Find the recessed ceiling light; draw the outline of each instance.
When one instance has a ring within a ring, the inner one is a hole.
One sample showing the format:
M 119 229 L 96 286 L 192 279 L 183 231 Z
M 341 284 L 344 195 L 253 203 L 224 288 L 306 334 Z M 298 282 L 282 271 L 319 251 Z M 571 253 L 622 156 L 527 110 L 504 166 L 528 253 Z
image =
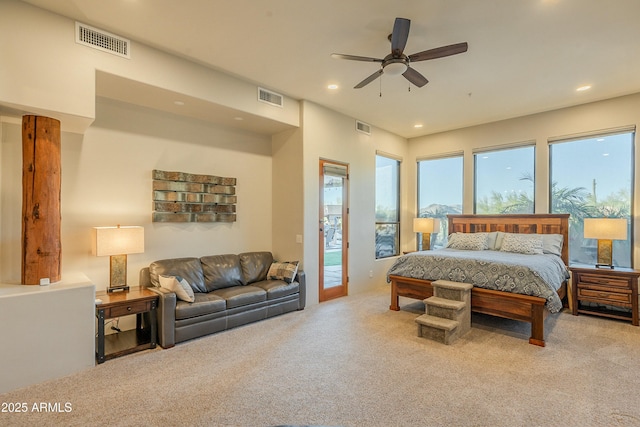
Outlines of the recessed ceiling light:
M 576 89 L 576 91 L 585 91 L 591 89 L 591 85 L 583 85 L 585 86 L 581 86 Z
M 182 106 L 186 104 L 182 101 L 176 100 L 175 102 L 174 100 L 174 104 L 178 106 Z
M 422 128 L 423 126 L 423 124 L 416 124 L 415 123 L 414 128 Z
M 336 84 L 330 84 L 326 87 L 331 90 L 335 90 L 338 89 L 338 85 Z
M 244 120 L 243 117 L 237 116 L 233 118 L 235 119 L 234 120 L 238 121 L 242 121 Z

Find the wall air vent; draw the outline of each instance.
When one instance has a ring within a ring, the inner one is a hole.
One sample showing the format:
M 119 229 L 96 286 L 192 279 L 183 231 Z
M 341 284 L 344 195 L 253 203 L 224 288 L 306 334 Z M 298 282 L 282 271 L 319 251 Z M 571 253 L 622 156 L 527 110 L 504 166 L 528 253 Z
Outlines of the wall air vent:
M 368 124 L 358 120 L 356 120 L 356 130 L 362 133 L 369 135 L 371 135 L 371 126 Z
M 284 100 L 283 96 L 279 94 L 265 89 L 258 86 L 258 100 L 265 103 L 282 108 L 283 106 L 283 100 Z
M 76 43 L 77 43 L 126 58 L 130 60 L 130 42 L 129 40 L 101 30 L 94 28 L 82 23 L 76 22 Z

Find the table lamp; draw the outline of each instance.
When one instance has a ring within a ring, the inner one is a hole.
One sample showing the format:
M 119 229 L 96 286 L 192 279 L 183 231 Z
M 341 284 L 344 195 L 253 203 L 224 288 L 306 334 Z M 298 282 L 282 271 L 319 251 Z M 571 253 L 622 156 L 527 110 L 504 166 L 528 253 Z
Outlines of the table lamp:
M 118 226 L 114 227 L 93 227 L 92 254 L 96 256 L 110 256 L 110 283 L 107 292 L 124 291 L 129 289 L 127 282 L 127 254 L 140 253 L 144 253 L 144 228 L 139 226 Z
M 623 218 L 584 218 L 584 238 L 597 239 L 597 260 L 596 267 L 614 268 L 613 263 L 613 251 L 612 240 L 627 240 L 627 220 Z
M 440 221 L 436 218 L 414 218 L 413 225 L 413 231 L 417 233 L 422 233 L 422 250 L 431 250 L 431 234 L 439 232 Z

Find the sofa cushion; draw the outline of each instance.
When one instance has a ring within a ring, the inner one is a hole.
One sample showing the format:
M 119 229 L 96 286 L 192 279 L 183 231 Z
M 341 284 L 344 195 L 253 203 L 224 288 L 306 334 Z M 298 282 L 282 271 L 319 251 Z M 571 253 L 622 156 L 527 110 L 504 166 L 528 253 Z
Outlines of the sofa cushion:
M 179 276 L 185 279 L 191 286 L 195 292 L 207 292 L 204 281 L 203 271 L 200 262 L 197 258 L 175 258 L 156 261 L 150 264 L 149 271 L 151 284 L 157 287 L 160 286 L 158 278 L 159 275 L 172 276 Z
M 190 302 L 194 302 L 194 294 L 193 290 L 187 281 L 183 278 L 179 276 L 171 276 L 159 275 L 159 280 L 160 286 L 169 290 L 175 293 L 177 298 L 183 301 Z
M 266 301 L 267 297 L 267 292 L 262 288 L 251 285 L 244 286 L 238 286 L 219 289 L 212 293 L 225 299 L 226 303 L 227 309 L 238 307 L 250 304 Z
M 287 283 L 283 281 L 279 280 L 265 280 L 263 281 L 254 283 L 253 286 L 259 287 L 263 289 L 267 292 L 267 300 L 271 300 L 299 293 L 299 283 L 295 281 L 291 283 Z
M 271 265 L 267 274 L 267 279 L 274 280 L 282 280 L 288 283 L 292 283 L 294 280 L 297 272 L 298 266 L 298 261 L 294 261 L 292 262 L 275 262 Z
M 273 261 L 273 257 L 271 252 L 262 251 L 264 252 L 248 252 L 239 254 L 239 257 L 243 275 L 246 284 L 250 284 L 254 282 L 265 280 L 267 277 L 267 273 Z
M 200 258 L 204 275 L 204 280 L 206 292 L 210 292 L 219 289 L 247 284 L 243 277 L 238 255 L 234 254 L 227 254 L 225 255 L 218 255 L 208 256 Z
M 194 294 L 194 303 L 188 303 L 184 301 L 177 301 L 175 312 L 176 320 L 186 319 L 205 315 L 216 312 L 224 311 L 226 308 L 226 301 L 221 297 L 211 293 L 195 293 Z

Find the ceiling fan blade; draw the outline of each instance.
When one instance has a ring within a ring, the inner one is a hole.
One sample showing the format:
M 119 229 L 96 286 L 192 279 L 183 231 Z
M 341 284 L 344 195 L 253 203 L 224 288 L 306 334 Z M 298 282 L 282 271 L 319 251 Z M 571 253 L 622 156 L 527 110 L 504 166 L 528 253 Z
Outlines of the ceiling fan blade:
M 375 80 L 383 74 L 383 70 L 381 67 L 379 70 L 368 77 L 359 83 L 355 86 L 354 85 L 354 89 L 358 89 L 363 87 Z
M 410 62 L 422 61 L 444 57 L 466 52 L 468 48 L 467 42 L 460 43 L 436 48 L 413 54 L 408 56 Z
M 418 87 L 422 87 L 428 83 L 428 81 L 424 76 L 414 69 L 409 67 L 403 74 L 403 75 L 408 81 L 412 83 Z
M 352 60 L 370 62 L 375 62 L 382 63 L 383 59 L 374 58 L 370 57 L 359 56 L 343 54 L 332 53 L 331 56 L 336 59 L 341 59 Z
M 411 21 L 409 19 L 401 18 L 396 18 L 391 38 L 391 49 L 393 57 L 396 58 L 402 56 L 404 50 L 408 39 L 410 24 Z

